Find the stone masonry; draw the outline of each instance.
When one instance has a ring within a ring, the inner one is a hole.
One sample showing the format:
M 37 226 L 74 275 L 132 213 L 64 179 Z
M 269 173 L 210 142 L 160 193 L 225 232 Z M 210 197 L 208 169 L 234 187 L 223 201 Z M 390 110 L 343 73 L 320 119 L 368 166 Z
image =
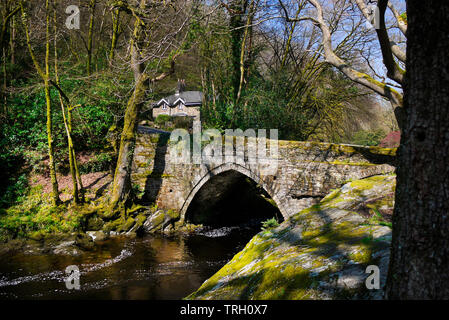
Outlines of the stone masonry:
M 222 173 L 233 171 L 241 173 L 256 182 L 267 192 L 277 205 L 284 219 L 317 202 L 327 194 L 332 189 L 340 187 L 348 181 L 394 172 L 394 165 L 396 149 L 312 142 L 278 141 L 277 170 L 269 174 L 265 174 L 264 164 L 254 160 L 245 149 L 245 163 L 223 160 L 212 163 L 195 164 L 191 163 L 177 163 L 171 154 L 172 149 L 180 146 L 169 141 L 170 136 L 166 134 L 151 134 L 139 132 L 135 149 L 132 177 L 132 182 L 137 185 L 143 194 L 143 199 L 149 202 L 155 202 L 161 209 L 177 211 L 180 215 L 180 220 L 184 221 L 187 209 L 197 193 L 203 187 L 207 188 L 207 183 L 216 176 Z M 224 157 L 227 152 L 223 151 Z

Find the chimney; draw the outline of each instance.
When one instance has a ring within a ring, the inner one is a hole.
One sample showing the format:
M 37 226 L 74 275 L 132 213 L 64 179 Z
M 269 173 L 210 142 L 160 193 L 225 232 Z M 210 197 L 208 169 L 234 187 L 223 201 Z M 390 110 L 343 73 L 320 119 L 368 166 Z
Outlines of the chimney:
M 183 79 L 178 79 L 177 88 L 175 94 L 177 96 L 185 90 L 185 80 Z

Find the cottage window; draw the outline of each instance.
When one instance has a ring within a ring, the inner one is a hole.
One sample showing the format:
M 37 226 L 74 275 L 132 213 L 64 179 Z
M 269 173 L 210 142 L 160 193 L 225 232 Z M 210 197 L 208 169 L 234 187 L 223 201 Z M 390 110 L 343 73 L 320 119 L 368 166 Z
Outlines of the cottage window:
M 182 110 L 184 105 L 181 103 L 179 105 L 179 110 Z
M 163 103 L 165 104 L 162 104 L 162 110 L 166 110 L 167 108 L 167 104 Z

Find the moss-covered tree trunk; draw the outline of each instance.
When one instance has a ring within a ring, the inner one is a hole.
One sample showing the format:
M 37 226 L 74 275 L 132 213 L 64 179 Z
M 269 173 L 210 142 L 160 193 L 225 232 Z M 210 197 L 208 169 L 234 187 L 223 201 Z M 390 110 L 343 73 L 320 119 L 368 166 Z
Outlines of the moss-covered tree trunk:
M 52 192 L 53 204 L 56 205 L 60 202 L 59 195 L 58 184 L 56 175 L 56 171 L 54 155 L 54 147 L 52 129 L 52 109 L 50 91 L 50 60 L 50 13 L 49 0 L 46 0 L 46 42 L 45 65 L 45 77 L 44 81 L 45 87 L 45 92 L 47 111 L 46 109 L 47 117 L 47 130 L 48 148 L 49 160 L 50 176 L 52 187 Z
M 130 45 L 131 50 L 130 54 L 131 58 L 131 69 L 133 70 L 135 82 L 135 87 L 132 95 L 128 102 L 125 113 L 124 121 L 124 125 L 121 136 L 120 145 L 116 168 L 114 176 L 113 187 L 110 203 L 113 208 L 119 204 L 126 201 L 131 191 L 131 170 L 134 153 L 134 149 L 136 140 L 138 115 L 141 107 L 145 100 L 146 92 L 148 85 L 148 76 L 144 74 L 144 64 L 139 52 L 139 44 L 142 31 L 144 24 L 140 19 L 136 18 L 134 30 Z M 145 6 L 145 0 L 141 0 L 140 4 L 141 8 Z
M 89 23 L 88 35 L 87 48 L 87 74 L 89 75 L 91 74 L 92 54 L 93 40 L 94 16 L 96 4 L 96 0 L 90 0 L 89 5 L 90 16 Z
M 417 0 L 407 0 L 408 37 L 407 50 L 407 69 L 404 92 L 405 121 L 402 129 L 401 144 L 398 154 L 397 183 L 395 206 L 393 217 L 393 233 L 391 257 L 387 285 L 387 299 L 449 299 L 449 74 L 449 23 L 449 2 L 434 0 L 423 1 Z
M 120 24 L 120 8 L 119 10 L 118 8 L 113 10 L 112 15 L 113 26 L 112 35 L 111 46 L 109 56 L 110 63 L 111 65 L 113 60 L 114 60 L 116 44 L 117 44 L 119 30 Z
M 71 153 L 72 151 L 73 163 L 76 177 L 78 182 L 79 190 L 79 194 L 81 202 L 85 202 L 85 190 L 82 181 L 81 175 L 78 166 L 76 158 L 76 154 L 75 149 L 73 144 L 72 143 Z M 72 129 L 72 111 L 70 107 L 69 107 L 67 111 L 67 122 L 69 134 L 71 137 Z
M 140 108 L 145 99 L 145 91 L 148 86 L 147 77 L 142 74 L 137 80 L 135 89 L 127 105 L 124 121 L 124 125 L 121 137 L 118 159 L 114 177 L 113 190 L 111 200 L 111 204 L 114 206 L 120 202 L 126 201 L 131 190 L 131 169 L 133 158 L 136 139 L 137 123 L 137 119 Z
M 54 146 L 52 134 L 52 111 L 50 91 L 50 87 L 48 78 L 44 79 L 46 106 L 47 125 L 46 123 L 47 129 L 48 153 L 49 157 L 49 163 L 50 177 L 52 188 L 52 200 L 54 206 L 60 203 L 58 185 L 56 174 L 56 170 L 54 154 Z
M 239 82 L 236 99 L 235 100 L 235 108 L 237 108 L 239 103 L 242 92 L 245 79 L 245 55 L 247 48 L 247 41 L 251 32 L 252 27 L 251 27 L 254 11 L 255 1 L 251 0 L 250 7 L 248 13 L 245 27 L 241 42 L 240 54 L 239 67 L 240 73 Z M 248 51 L 248 56 L 252 55 Z M 248 49 L 250 49 L 250 46 L 248 46 Z M 234 116 L 235 114 L 235 109 L 234 110 Z
M 15 63 L 15 49 L 16 33 L 15 18 L 13 15 L 11 22 L 11 29 L 10 46 L 11 64 L 14 65 Z
M 68 151 L 70 171 L 72 179 L 72 195 L 74 203 L 79 203 L 80 201 L 77 179 L 75 167 L 76 165 L 76 158 L 75 154 L 74 145 L 71 135 L 71 127 L 69 125 L 66 113 L 65 106 L 61 92 L 59 92 L 59 98 L 64 124 L 66 131 L 68 146 Z M 57 39 L 58 41 L 57 32 L 57 14 L 55 9 L 53 13 L 54 31 L 54 66 L 55 80 L 57 85 L 60 86 L 60 82 L 58 70 L 58 60 Z M 67 107 L 69 114 L 70 112 L 70 106 Z M 53 5 L 56 9 L 56 0 Z

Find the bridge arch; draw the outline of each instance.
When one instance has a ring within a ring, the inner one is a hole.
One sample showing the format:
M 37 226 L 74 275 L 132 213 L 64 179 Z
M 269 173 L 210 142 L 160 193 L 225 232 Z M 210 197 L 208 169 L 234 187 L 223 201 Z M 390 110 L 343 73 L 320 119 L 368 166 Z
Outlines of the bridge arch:
M 262 180 L 258 174 L 244 166 L 234 163 L 224 163 L 211 169 L 205 174 L 201 177 L 195 185 L 190 191 L 180 210 L 180 219 L 184 222 L 186 218 L 186 214 L 192 202 L 195 198 L 198 193 L 202 188 L 205 185 L 215 177 L 230 172 L 236 172 L 248 178 L 261 187 L 275 203 L 279 209 L 282 215 L 282 218 L 285 219 L 281 205 L 278 200 L 272 189 L 268 187 L 264 180 Z

